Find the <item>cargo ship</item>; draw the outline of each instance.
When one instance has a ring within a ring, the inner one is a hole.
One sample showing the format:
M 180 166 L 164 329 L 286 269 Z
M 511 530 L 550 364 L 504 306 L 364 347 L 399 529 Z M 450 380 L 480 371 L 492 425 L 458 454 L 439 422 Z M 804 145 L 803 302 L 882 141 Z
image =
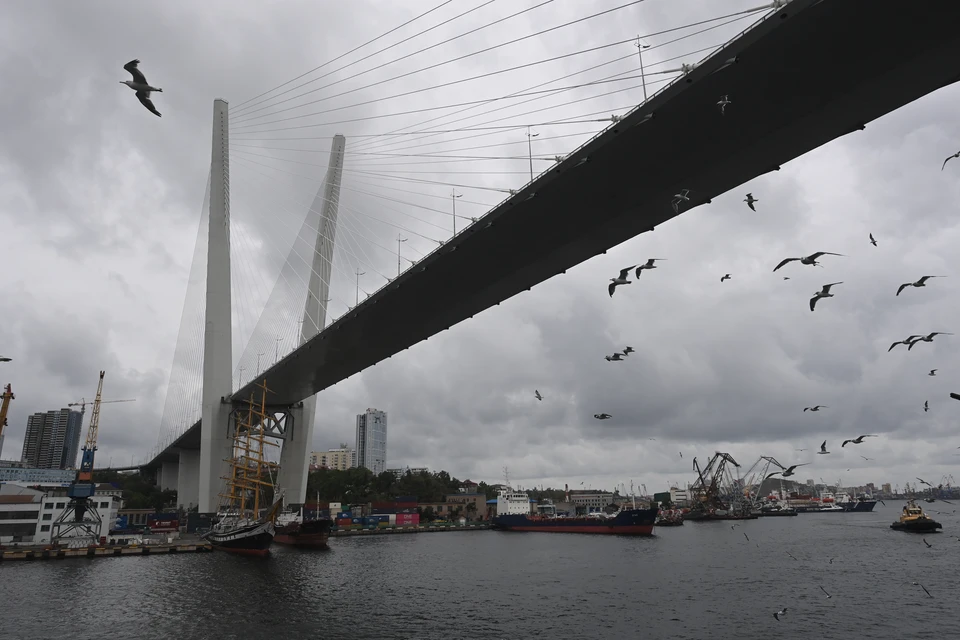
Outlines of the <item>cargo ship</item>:
M 260 506 L 265 488 L 273 488 L 273 471 L 278 465 L 266 461 L 264 448 L 267 444 L 264 433 L 266 385 L 264 381 L 261 403 L 258 408 L 251 395 L 248 409 L 240 412 L 243 418 L 235 425 L 233 455 L 229 460 L 230 470 L 224 491 L 220 495 L 220 504 L 217 515 L 217 521 L 210 530 L 201 536 L 216 549 L 240 555 L 267 556 L 275 535 L 274 522 L 283 500 L 283 491 L 262 515 Z
M 878 501 L 864 494 L 859 496 L 854 500 L 849 498 L 849 496 L 845 496 L 845 498 L 838 499 L 837 504 L 843 508 L 846 512 L 872 512 Z
M 506 531 L 607 534 L 618 535 L 647 536 L 652 534 L 659 509 L 655 507 L 648 509 L 622 509 L 614 514 L 596 513 L 583 516 L 547 516 L 530 514 L 530 499 L 525 492 L 512 490 L 508 487 L 499 492 L 497 500 L 497 514 L 491 521 L 493 528 Z

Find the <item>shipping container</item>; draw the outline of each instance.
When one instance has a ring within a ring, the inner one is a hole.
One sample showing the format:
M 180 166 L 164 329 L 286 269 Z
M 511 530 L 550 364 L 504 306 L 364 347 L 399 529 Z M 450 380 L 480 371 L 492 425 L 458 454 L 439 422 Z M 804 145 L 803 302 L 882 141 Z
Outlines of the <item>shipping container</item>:
M 408 503 L 412 502 L 413 503 L 417 503 L 419 497 L 415 496 L 399 496 L 395 498 L 395 502 L 400 503 L 406 502 Z
M 392 505 L 388 506 L 373 506 L 372 509 L 373 513 L 378 514 L 394 514 L 397 512 L 397 508 Z
M 387 517 L 389 518 L 389 523 L 392 524 L 396 524 L 397 518 L 396 514 L 391 514 Z
M 396 502 L 392 507 L 399 509 L 406 509 L 411 508 L 415 509 L 419 504 L 416 502 Z
M 379 522 L 388 522 L 390 518 L 390 514 L 381 514 L 377 513 L 370 516 L 368 516 L 368 520 Z
M 359 517 L 354 517 L 351 519 L 353 524 L 363 524 L 363 518 Z
M 341 502 L 330 502 L 328 506 L 329 506 L 329 510 L 332 512 L 338 512 L 342 511 L 342 506 Z
M 351 518 L 342 518 L 336 520 L 336 524 L 339 526 L 349 526 L 353 524 L 353 522 Z

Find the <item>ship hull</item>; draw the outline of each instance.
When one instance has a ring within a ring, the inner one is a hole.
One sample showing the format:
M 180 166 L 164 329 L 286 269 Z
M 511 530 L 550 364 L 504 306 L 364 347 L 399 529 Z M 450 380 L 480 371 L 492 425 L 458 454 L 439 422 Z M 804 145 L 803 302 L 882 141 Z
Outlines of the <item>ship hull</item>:
M 283 526 L 277 527 L 274 542 L 285 545 L 310 548 L 327 548 L 332 521 L 321 519 L 318 520 L 310 520 L 302 523 L 294 522 Z
M 265 556 L 269 554 L 269 548 L 274 539 L 275 531 L 272 522 L 263 522 L 220 531 L 212 530 L 202 537 L 211 544 L 214 549 L 238 555 Z
M 861 501 L 844 506 L 845 511 L 852 512 L 872 512 L 878 501 L 872 500 L 861 500 Z
M 942 528 L 941 524 L 932 520 L 927 520 L 923 521 L 915 521 L 906 523 L 896 522 L 890 525 L 891 529 L 908 532 L 919 533 L 932 533 L 937 531 L 935 530 Z
M 493 517 L 491 523 L 495 529 L 507 531 L 593 534 L 643 536 L 652 535 L 658 511 L 657 507 L 652 509 L 634 509 L 621 511 L 615 518 L 606 519 L 592 518 L 532 518 L 524 514 L 513 514 Z

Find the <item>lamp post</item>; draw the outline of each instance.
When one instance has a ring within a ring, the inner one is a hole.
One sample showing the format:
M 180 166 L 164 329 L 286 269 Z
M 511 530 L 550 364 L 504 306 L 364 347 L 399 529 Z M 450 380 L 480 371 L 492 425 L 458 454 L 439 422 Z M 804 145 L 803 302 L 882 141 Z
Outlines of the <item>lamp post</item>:
M 238 380 L 238 388 L 242 386 L 242 375 L 245 369 L 244 365 L 239 367 Z
M 651 47 L 647 44 L 643 44 L 638 34 L 638 36 L 635 45 L 638 49 L 638 55 L 640 63 L 641 77 L 644 96 L 644 103 L 647 99 L 647 92 L 645 84 L 645 79 L 642 58 L 642 50 Z
M 455 238 L 456 232 L 456 209 L 455 207 L 456 199 L 462 197 L 462 194 L 457 195 L 455 189 L 452 189 L 451 193 L 453 208 L 452 207 L 453 215 L 453 235 Z
M 278 336 L 275 340 L 275 365 L 278 361 L 279 357 L 279 347 L 282 340 L 282 339 L 283 338 Z
M 361 272 L 358 267 L 356 270 L 356 303 L 354 304 L 359 305 L 359 278 L 361 275 L 365 275 L 365 272 Z
M 528 151 L 530 174 L 530 181 L 533 182 L 532 148 L 532 137 L 537 137 L 540 133 L 531 133 L 530 129 L 532 128 L 528 124 L 527 128 L 528 130 L 526 134 L 528 138 Z
M 256 376 L 259 376 L 260 368 L 260 364 L 262 355 L 264 355 L 263 352 L 258 352 L 257 357 L 258 355 L 257 366 L 257 371 Z
M 398 255 L 397 253 L 398 260 L 397 265 L 398 263 L 398 269 L 397 274 L 400 275 L 401 271 L 401 243 L 407 241 L 407 239 L 402 238 L 401 234 L 398 233 Z

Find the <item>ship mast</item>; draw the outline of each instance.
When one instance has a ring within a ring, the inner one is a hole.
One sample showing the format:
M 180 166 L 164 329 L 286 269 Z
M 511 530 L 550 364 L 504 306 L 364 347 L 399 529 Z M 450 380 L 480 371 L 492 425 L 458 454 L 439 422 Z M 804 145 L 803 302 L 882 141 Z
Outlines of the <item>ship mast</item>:
M 258 404 L 252 392 L 247 409 L 241 412 L 242 419 L 237 423 L 234 437 L 233 454 L 230 464 L 230 476 L 226 478 L 226 491 L 220 494 L 223 509 L 228 513 L 234 509 L 237 513 L 240 519 L 249 511 L 251 521 L 260 519 L 261 494 L 264 487 L 273 487 L 272 472 L 278 465 L 266 460 L 265 446 L 279 446 L 265 438 L 264 425 L 268 417 L 266 413 L 266 394 L 268 390 L 265 381 L 256 387 L 261 388 L 261 399 Z M 277 502 L 265 517 L 271 519 L 276 516 Z

